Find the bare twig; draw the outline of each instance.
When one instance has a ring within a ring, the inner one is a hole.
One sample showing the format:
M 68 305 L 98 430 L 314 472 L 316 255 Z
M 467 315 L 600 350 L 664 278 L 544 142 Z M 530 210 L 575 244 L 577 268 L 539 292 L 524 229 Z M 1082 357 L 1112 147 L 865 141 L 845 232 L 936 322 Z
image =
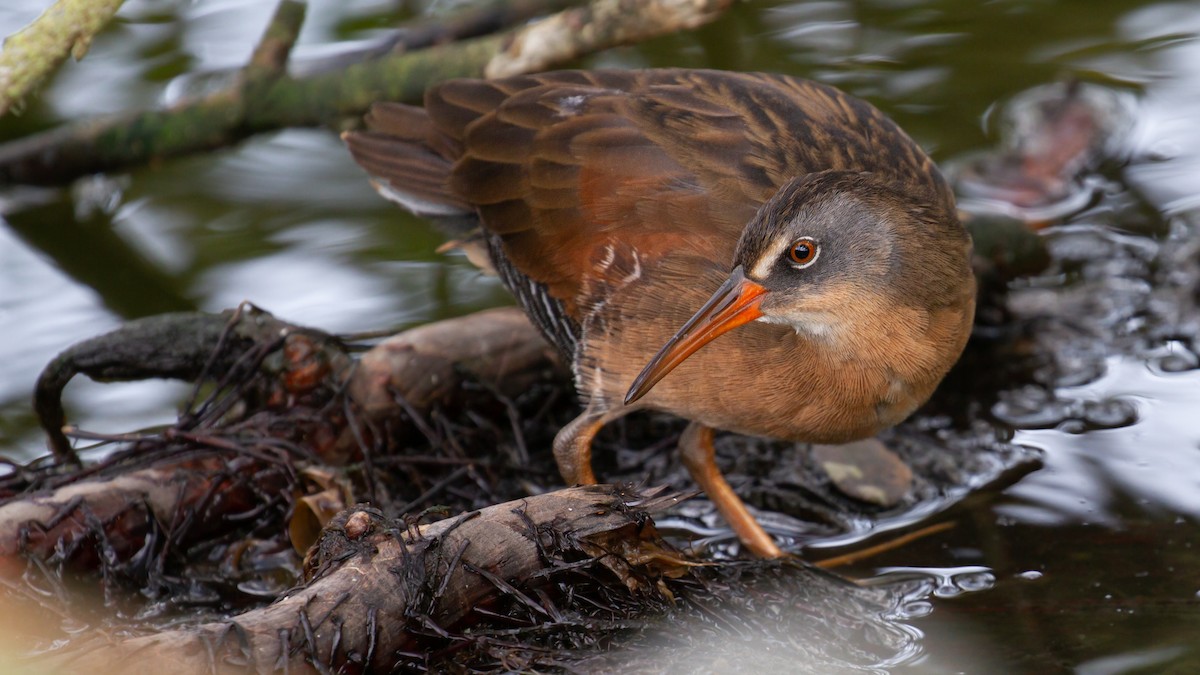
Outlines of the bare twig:
M 489 61 L 483 72 L 487 78 L 498 78 L 538 71 L 610 47 L 638 42 L 677 31 L 694 29 L 713 20 L 731 4 L 733 0 L 595 0 L 585 7 L 564 11 L 518 32 L 502 51 Z
M 399 54 L 492 34 L 538 17 L 576 5 L 582 4 L 581 0 L 492 0 L 475 7 L 471 7 L 453 15 L 418 19 L 400 26 L 392 33 L 367 46 L 328 56 L 293 61 L 291 69 L 294 74 L 313 74 L 341 69 L 352 63 L 383 56 L 390 53 Z
M 252 78 L 281 73 L 287 64 L 291 51 L 300 32 L 306 11 L 306 5 L 295 0 L 281 0 L 267 28 L 255 49 L 244 71 L 245 77 Z

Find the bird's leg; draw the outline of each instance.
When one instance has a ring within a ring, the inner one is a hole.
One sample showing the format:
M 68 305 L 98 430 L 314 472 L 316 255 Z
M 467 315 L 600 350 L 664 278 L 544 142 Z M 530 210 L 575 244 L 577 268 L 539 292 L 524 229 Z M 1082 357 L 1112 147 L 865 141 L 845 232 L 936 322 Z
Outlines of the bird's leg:
M 785 555 L 757 521 L 721 474 L 715 463 L 715 450 L 713 445 L 714 429 L 692 421 L 684 431 L 679 442 L 682 461 L 692 477 L 711 500 L 729 524 L 741 542 L 755 555 L 764 558 L 779 558 Z
M 597 483 L 591 465 L 591 445 L 594 437 L 604 423 L 603 415 L 589 408 L 570 423 L 561 429 L 555 437 L 553 445 L 554 455 L 561 474 L 568 485 L 589 485 Z

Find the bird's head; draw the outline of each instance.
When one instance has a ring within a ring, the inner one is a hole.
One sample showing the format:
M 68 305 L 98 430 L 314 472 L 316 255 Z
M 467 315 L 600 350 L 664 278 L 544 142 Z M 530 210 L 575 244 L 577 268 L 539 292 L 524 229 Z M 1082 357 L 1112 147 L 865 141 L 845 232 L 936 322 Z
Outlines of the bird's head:
M 974 285 L 970 262 L 970 240 L 950 204 L 921 188 L 885 182 L 869 173 L 832 171 L 798 177 L 786 182 L 747 225 L 737 246 L 730 276 L 688 322 L 664 345 L 634 381 L 624 400 L 629 405 L 646 394 L 657 382 L 704 345 L 728 331 L 755 320 L 789 326 L 809 339 L 825 342 L 835 349 L 848 348 L 864 340 L 887 340 L 887 335 L 862 335 L 870 327 L 878 328 L 891 309 L 912 308 L 930 310 L 973 302 Z

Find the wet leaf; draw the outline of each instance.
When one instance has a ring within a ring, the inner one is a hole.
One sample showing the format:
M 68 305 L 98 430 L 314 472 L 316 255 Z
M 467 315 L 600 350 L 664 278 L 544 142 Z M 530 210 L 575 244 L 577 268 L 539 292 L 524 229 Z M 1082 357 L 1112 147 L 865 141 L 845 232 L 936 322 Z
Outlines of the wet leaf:
M 895 506 L 907 495 L 912 485 L 913 475 L 911 469 L 893 452 L 878 440 L 873 438 L 842 445 L 814 445 L 813 450 L 814 457 L 830 478 L 837 489 L 851 498 L 885 507 Z
M 327 488 L 317 493 L 301 496 L 297 498 L 288 527 L 289 537 L 296 552 L 303 555 L 318 538 L 322 530 L 336 514 L 344 510 L 349 503 L 353 503 L 352 488 L 344 477 L 324 468 L 310 467 L 303 472 L 304 476 L 321 487 Z

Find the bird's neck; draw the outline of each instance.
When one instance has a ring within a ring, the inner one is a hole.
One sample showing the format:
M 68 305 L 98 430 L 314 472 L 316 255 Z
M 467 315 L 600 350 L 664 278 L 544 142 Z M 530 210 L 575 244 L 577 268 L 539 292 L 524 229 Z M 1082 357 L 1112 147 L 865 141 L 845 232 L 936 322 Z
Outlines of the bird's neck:
M 731 386 L 766 393 L 772 404 L 761 409 L 774 411 L 771 417 L 755 421 L 756 428 L 770 427 L 773 436 L 818 442 L 843 442 L 868 436 L 902 421 L 926 401 L 964 348 L 973 320 L 973 300 L 967 298 L 953 306 L 931 309 L 900 306 L 890 303 L 858 303 L 852 313 L 812 314 L 783 325 L 762 326 L 740 338 L 741 348 L 730 345 L 729 353 L 758 354 L 731 373 Z M 756 368 L 756 363 L 772 364 L 765 368 Z

